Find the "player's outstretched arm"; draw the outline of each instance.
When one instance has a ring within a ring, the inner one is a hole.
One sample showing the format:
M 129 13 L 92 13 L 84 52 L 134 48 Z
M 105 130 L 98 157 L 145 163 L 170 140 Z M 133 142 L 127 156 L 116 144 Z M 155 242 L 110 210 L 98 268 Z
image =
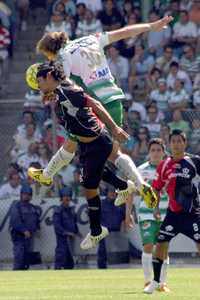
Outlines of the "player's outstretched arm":
M 126 141 L 129 137 L 129 135 L 120 127 L 116 124 L 110 115 L 105 109 L 99 101 L 97 101 L 91 97 L 87 97 L 87 105 L 92 108 L 94 112 L 99 118 L 111 131 L 113 136 L 117 141 L 122 142 Z
M 166 27 L 173 19 L 173 17 L 169 16 L 165 16 L 165 17 L 155 22 L 149 23 L 137 24 L 126 26 L 120 29 L 113 31 L 107 32 L 108 36 L 109 43 L 113 43 L 126 38 L 134 37 L 142 33 L 150 31 L 160 31 L 166 28 Z

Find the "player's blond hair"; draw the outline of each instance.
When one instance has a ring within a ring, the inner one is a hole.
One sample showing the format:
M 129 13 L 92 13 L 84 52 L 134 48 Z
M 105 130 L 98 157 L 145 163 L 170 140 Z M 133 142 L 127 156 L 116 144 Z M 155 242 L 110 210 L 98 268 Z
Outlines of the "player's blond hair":
M 54 32 L 50 33 L 47 33 L 39 40 L 37 44 L 36 49 L 38 53 L 50 53 L 56 55 L 59 50 L 65 45 L 68 40 L 69 39 L 67 34 L 64 32 Z

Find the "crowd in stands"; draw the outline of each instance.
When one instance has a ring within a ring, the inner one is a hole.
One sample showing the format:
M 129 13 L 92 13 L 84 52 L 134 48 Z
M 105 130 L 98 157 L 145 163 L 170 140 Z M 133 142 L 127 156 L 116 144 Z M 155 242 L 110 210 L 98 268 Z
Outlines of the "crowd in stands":
M 174 0 L 164 1 L 153 1 L 152 9 L 149 13 L 148 21 L 154 21 L 167 14 L 173 15 L 174 19 L 171 26 L 160 32 L 148 32 L 136 38 L 130 38 L 111 45 L 105 50 L 110 68 L 117 83 L 125 92 L 126 98 L 123 103 L 124 109 L 124 128 L 130 134 L 130 138 L 123 146 L 123 151 L 129 154 L 137 165 L 141 164 L 147 157 L 149 138 L 156 137 L 163 138 L 167 147 L 169 142 L 169 133 L 171 129 L 177 128 L 181 129 L 186 133 L 189 140 L 188 151 L 200 155 L 200 74 L 200 19 L 195 15 L 200 9 L 198 1 L 186 0 L 178 1 Z M 122 0 L 117 1 L 107 0 L 79 0 L 75 1 L 65 0 L 30 1 L 26 0 L 18 3 L 21 15 L 21 30 L 26 30 L 26 19 L 32 6 L 37 5 L 44 6 L 49 17 L 49 21 L 44 28 L 44 32 L 59 31 L 64 31 L 68 33 L 70 39 L 78 38 L 96 32 L 113 30 L 129 24 L 139 23 L 143 21 L 140 1 Z M 19 125 L 14 136 L 14 145 L 10 154 L 11 158 L 11 164 L 3 185 L 0 189 L 0 197 L 5 197 L 5 190 L 13 191 L 13 196 L 17 193 L 19 185 L 18 180 L 12 176 L 18 174 L 22 181 L 30 181 L 25 174 L 31 164 L 44 168 L 55 149 L 54 137 L 58 148 L 63 142 L 67 135 L 59 124 L 54 131 L 51 112 L 51 107 L 43 107 L 41 103 L 41 96 L 35 91 L 28 91 L 25 100 L 22 124 Z M 60 187 L 67 183 L 72 186 L 74 198 L 82 195 L 83 191 L 79 181 L 80 177 L 79 161 L 76 156 L 73 162 L 68 168 L 62 170 L 57 178 L 56 183 Z M 42 193 L 48 193 L 48 195 L 55 195 L 55 189 L 51 188 L 50 192 L 42 188 Z M 37 187 L 34 192 L 40 194 L 41 190 Z M 7 22 L 2 22 L 3 26 L 9 28 Z M 0 14 L 1 12 L 1 4 L 8 1 L 0 1 Z M 6 29 L 4 34 L 9 34 Z M 11 15 L 5 19 L 8 21 Z M 38 186 L 32 182 L 32 186 Z

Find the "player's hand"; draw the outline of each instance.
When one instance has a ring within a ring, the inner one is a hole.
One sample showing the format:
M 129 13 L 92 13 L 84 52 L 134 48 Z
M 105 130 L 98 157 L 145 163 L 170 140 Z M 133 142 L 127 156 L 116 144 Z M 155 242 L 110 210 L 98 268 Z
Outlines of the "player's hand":
M 160 219 L 161 221 L 161 215 L 160 210 L 157 206 L 157 208 L 155 208 L 153 214 L 155 219 L 159 221 Z
M 155 31 L 157 32 L 161 31 L 166 28 L 167 28 L 167 26 L 173 19 L 173 17 L 171 16 L 165 16 L 165 17 L 155 22 L 150 23 L 151 27 L 151 31 Z
M 127 139 L 128 141 L 129 136 L 127 132 L 124 131 L 121 127 L 117 126 L 115 126 L 112 130 L 112 134 L 114 138 L 115 139 L 119 142 L 122 143 L 126 141 Z

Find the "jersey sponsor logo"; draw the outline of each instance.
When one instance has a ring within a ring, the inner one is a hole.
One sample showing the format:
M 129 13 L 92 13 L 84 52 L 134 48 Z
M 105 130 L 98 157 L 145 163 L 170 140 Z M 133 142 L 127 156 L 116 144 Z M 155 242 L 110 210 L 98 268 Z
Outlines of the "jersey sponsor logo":
M 100 69 L 96 71 L 92 72 L 91 76 L 90 74 L 90 79 L 93 80 L 102 78 L 109 74 L 110 72 L 108 67 L 102 69 Z
M 200 234 L 199 233 L 195 233 L 193 236 L 195 240 L 200 240 Z
M 174 229 L 172 225 L 169 225 L 165 227 L 165 230 L 168 231 L 172 231 Z
M 67 108 L 67 113 L 72 116 L 75 117 L 79 108 L 73 106 L 71 102 L 67 99 L 67 100 L 61 102 L 60 104 L 66 108 Z
M 149 222 L 144 222 L 142 228 L 144 229 L 148 229 L 151 225 L 151 223 Z
M 199 228 L 197 224 L 198 223 L 193 223 L 193 230 L 196 232 L 198 232 Z

